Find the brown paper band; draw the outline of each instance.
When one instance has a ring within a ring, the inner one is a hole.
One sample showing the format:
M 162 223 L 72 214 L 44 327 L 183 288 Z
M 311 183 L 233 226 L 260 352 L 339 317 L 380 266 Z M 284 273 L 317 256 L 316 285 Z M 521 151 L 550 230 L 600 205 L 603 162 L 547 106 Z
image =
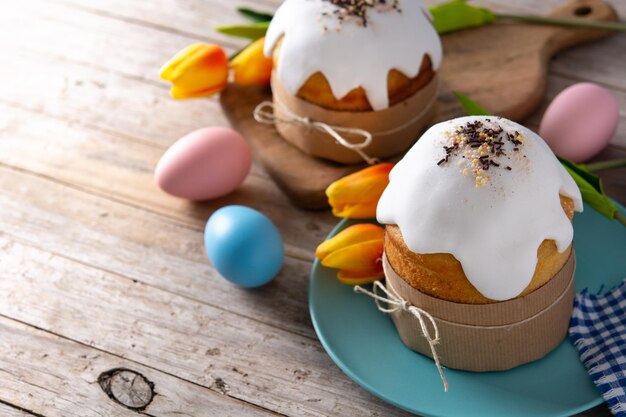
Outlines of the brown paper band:
M 504 302 L 484 305 L 461 304 L 435 299 L 412 288 L 400 277 L 393 270 L 386 260 L 387 285 L 391 285 L 399 295 L 409 303 L 429 312 L 433 317 L 440 336 L 437 353 L 442 364 L 451 368 L 473 371 L 490 371 L 505 370 L 543 357 L 560 343 L 567 332 L 574 296 L 574 285 L 573 276 L 575 265 L 574 251 L 561 271 L 547 284 L 525 297 Z M 428 356 L 432 357 L 430 345 L 424 338 L 419 324 L 413 316 L 403 311 L 396 311 L 390 314 L 403 342 L 411 349 Z M 441 318 L 464 317 L 461 322 Z M 426 300 L 429 305 L 419 304 L 419 300 Z M 512 314 L 509 310 L 523 309 Z M 523 304 L 517 300 L 528 298 Z M 518 321 L 511 321 L 511 317 L 518 317 Z M 497 304 L 498 308 L 488 308 Z M 433 303 L 431 299 L 438 301 Z
M 330 136 L 338 143 L 344 147 L 351 150 L 356 153 L 366 162 L 371 165 L 381 162 L 376 158 L 370 157 L 363 149 L 368 147 L 372 143 L 373 135 L 369 132 L 362 129 L 334 126 L 294 114 L 282 104 L 279 112 L 284 115 L 279 117 L 275 102 L 264 101 L 255 107 L 253 114 L 255 120 L 260 123 L 274 125 L 281 124 L 285 124 L 317 130 Z M 363 142 L 357 143 L 351 142 L 346 139 L 347 136 L 359 136 L 363 138 Z
M 291 114 L 329 125 L 355 129 L 361 129 L 371 133 L 373 138 L 371 144 L 361 150 L 371 157 L 384 158 L 403 152 L 413 144 L 426 124 L 434 115 L 438 86 L 438 77 L 436 76 L 424 87 L 408 99 L 384 110 L 359 112 L 329 110 L 308 102 L 288 93 L 274 74 L 272 79 L 275 113 L 278 118 L 285 119 Z M 356 163 L 363 161 L 357 153 L 340 145 L 328 134 L 305 126 L 286 123 L 277 123 L 276 128 L 285 140 L 312 156 L 320 157 L 343 163 Z M 346 140 L 359 143 L 363 138 L 346 136 Z
M 575 258 L 573 249 L 568 260 L 558 273 L 547 283 L 531 293 L 525 296 L 506 301 L 487 304 L 462 304 L 436 298 L 416 290 L 397 274 L 387 257 L 383 255 L 383 266 L 386 277 L 391 280 L 399 295 L 410 303 L 431 312 L 436 311 L 437 318 L 456 323 L 477 326 L 496 326 L 517 323 L 541 312 L 553 304 L 558 297 L 562 294 L 573 278 L 575 267 Z

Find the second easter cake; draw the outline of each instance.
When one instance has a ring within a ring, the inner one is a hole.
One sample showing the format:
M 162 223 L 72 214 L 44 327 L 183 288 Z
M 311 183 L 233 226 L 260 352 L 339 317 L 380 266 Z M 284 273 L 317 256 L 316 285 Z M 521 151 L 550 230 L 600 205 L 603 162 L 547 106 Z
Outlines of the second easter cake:
M 442 56 L 441 42 L 431 22 L 429 13 L 422 0 L 367 1 L 319 0 L 286 0 L 277 11 L 268 30 L 265 45 L 265 55 L 273 57 L 275 68 L 272 78 L 272 88 L 274 96 L 274 111 L 277 116 L 277 129 L 284 139 L 311 155 L 343 163 L 355 163 L 364 161 L 362 155 L 350 148 L 343 146 L 325 131 L 288 122 L 298 118 L 319 122 L 331 127 L 351 143 L 364 143 L 363 134 L 344 129 L 367 131 L 371 134 L 370 144 L 359 149 L 371 158 L 387 157 L 407 150 L 427 121 L 432 117 L 437 91 L 437 72 Z

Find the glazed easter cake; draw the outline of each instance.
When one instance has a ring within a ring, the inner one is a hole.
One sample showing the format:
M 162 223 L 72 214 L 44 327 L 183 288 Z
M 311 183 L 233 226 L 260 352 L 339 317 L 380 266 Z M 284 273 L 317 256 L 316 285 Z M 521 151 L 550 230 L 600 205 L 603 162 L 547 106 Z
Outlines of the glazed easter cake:
M 504 370 L 542 357 L 560 343 L 567 331 L 574 293 L 573 278 L 575 263 L 572 220 L 575 211 L 583 211 L 580 190 L 539 135 L 518 124 L 502 118 L 481 116 L 460 118 L 438 124 L 428 130 L 391 172 L 389 184 L 382 196 L 377 209 L 377 220 L 386 226 L 384 262 L 387 288 L 392 287 L 403 299 L 433 315 L 441 338 L 436 348 L 441 363 L 448 367 L 476 371 Z M 411 349 L 432 356 L 431 348 L 425 340 L 416 316 L 398 310 L 392 316 L 402 339 Z
M 429 13 L 422 0 L 286 0 L 277 11 L 267 32 L 265 44 L 265 55 L 273 57 L 275 67 L 272 77 L 272 86 L 277 129 L 283 138 L 308 154 L 344 163 L 363 162 L 363 156 L 350 147 L 342 146 L 329 132 L 304 123 L 292 123 L 297 118 L 324 124 L 331 127 L 350 143 L 363 144 L 365 139 L 363 130 L 371 135 L 369 143 L 360 150 L 370 157 L 387 157 L 407 150 L 432 115 L 437 92 L 437 72 L 442 56 L 441 42 L 431 23 Z

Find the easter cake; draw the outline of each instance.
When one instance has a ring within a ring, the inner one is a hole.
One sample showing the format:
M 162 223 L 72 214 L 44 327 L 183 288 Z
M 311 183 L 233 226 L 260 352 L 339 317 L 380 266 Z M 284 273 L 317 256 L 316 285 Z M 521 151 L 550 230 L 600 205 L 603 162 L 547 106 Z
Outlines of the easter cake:
M 385 157 L 406 151 L 432 114 L 437 92 L 437 72 L 442 56 L 441 42 L 430 20 L 430 15 L 422 0 L 286 0 L 277 11 L 267 32 L 265 44 L 265 55 L 274 59 L 272 82 L 277 128 L 284 139 L 311 155 L 345 163 L 363 162 L 363 156 L 350 147 L 343 146 L 323 129 L 311 129 L 311 125 L 292 122 L 296 119 L 322 123 L 339 133 L 350 143 L 363 143 L 363 130 L 372 134 L 369 143 L 359 149 L 370 157 Z
M 390 173 L 390 181 L 381 198 L 377 210 L 378 221 L 386 225 L 384 262 L 387 281 L 401 296 L 434 316 L 441 334 L 440 351 L 441 363 L 449 367 L 476 371 L 503 370 L 543 357 L 561 341 L 566 333 L 572 306 L 574 263 L 572 218 L 575 211 L 583 211 L 580 190 L 539 135 L 518 124 L 502 118 L 481 116 L 460 118 L 438 124 L 429 129 Z M 403 340 L 411 348 L 425 354 L 430 354 L 413 316 L 400 311 L 392 316 Z

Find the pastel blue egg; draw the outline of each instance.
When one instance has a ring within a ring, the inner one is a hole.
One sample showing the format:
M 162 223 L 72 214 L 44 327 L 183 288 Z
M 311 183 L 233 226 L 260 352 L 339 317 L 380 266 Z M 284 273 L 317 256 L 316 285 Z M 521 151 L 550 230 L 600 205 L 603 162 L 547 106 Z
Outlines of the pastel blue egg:
M 270 281 L 277 275 L 281 268 L 284 260 L 284 246 L 282 238 L 277 228 L 265 215 L 249 207 L 234 205 L 224 207 L 214 212 L 207 222 L 204 235 L 205 250 L 209 259 L 213 265 L 222 276 L 231 282 L 242 287 L 251 288 L 262 286 Z

